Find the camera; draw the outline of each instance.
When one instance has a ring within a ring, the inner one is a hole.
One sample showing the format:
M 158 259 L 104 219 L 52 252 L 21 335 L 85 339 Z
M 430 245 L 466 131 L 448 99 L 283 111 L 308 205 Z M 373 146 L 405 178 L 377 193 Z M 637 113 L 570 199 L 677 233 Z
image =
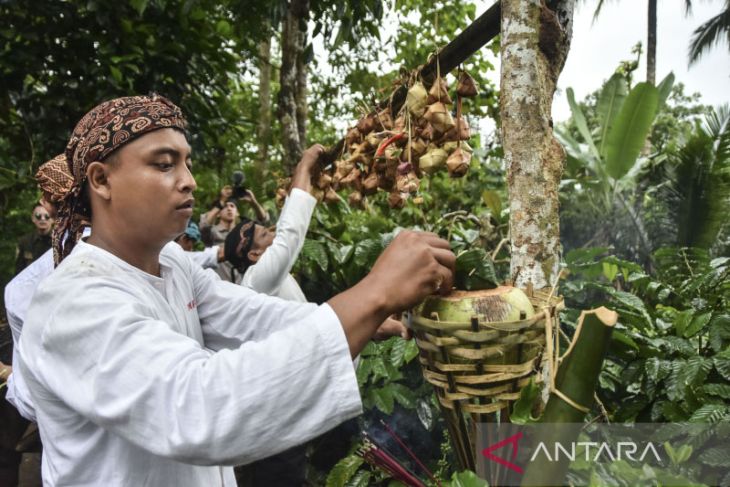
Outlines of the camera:
M 232 175 L 232 198 L 239 200 L 247 195 L 247 190 L 245 186 L 245 174 L 241 171 L 234 171 Z

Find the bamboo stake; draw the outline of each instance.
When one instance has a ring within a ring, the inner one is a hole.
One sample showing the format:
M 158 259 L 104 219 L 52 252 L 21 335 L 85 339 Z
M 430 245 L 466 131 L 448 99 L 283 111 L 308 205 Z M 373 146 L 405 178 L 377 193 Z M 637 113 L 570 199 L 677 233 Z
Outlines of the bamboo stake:
M 544 427 L 535 445 L 542 441 L 550 452 L 554 450 L 553 443 L 568 444 L 577 438 L 581 425 L 594 399 L 594 394 L 608 347 L 612 331 L 618 317 L 617 313 L 604 307 L 589 311 L 584 311 L 581 315 L 577 329 L 568 349 L 561 359 L 548 402 L 540 422 Z M 543 456 L 539 456 L 527 466 L 521 486 L 552 485 L 562 485 L 568 466 L 567 458 L 561 457 L 558 461 L 550 462 Z M 571 427 L 565 423 L 576 425 Z

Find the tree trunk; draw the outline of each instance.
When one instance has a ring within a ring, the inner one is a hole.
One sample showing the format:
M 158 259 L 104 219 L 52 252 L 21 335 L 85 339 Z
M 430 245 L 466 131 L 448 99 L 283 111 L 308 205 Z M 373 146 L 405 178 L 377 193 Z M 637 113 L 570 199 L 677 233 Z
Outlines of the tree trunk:
M 553 135 L 551 107 L 558 77 L 564 65 L 572 35 L 572 23 L 575 0 L 559 0 L 546 3 L 542 0 L 502 0 L 501 43 L 501 81 L 500 110 L 505 161 L 507 165 L 510 207 L 511 275 L 514 285 L 525 288 L 530 282 L 536 290 L 554 285 L 559 273 L 560 255 L 558 189 L 566 153 Z
M 648 0 L 647 50 L 647 68 L 646 81 L 652 85 L 656 85 L 656 65 L 657 21 L 657 0 Z
M 268 156 L 271 133 L 271 37 L 268 37 L 259 44 L 259 113 L 257 131 L 258 144 L 259 146 L 255 163 L 255 180 L 260 183 L 263 179 L 264 172 L 268 161 Z
M 285 167 L 293 168 L 300 159 L 302 154 L 304 141 L 300 138 L 299 117 L 297 101 L 300 92 L 299 85 L 298 65 L 304 48 L 302 41 L 306 36 L 306 25 L 309 8 L 309 0 L 291 0 L 287 7 L 287 13 L 282 23 L 282 60 L 280 72 L 280 89 L 278 97 L 278 113 L 282 130 L 282 144 L 284 149 Z M 303 26 L 305 33 L 303 37 L 300 30 Z M 303 81 L 306 83 L 306 73 Z
M 304 55 L 304 51 L 307 45 L 308 32 L 307 32 L 306 23 L 299 29 L 300 38 L 299 42 L 300 52 L 296 62 L 297 70 L 296 110 L 297 118 L 297 126 L 299 134 L 300 146 L 304 149 L 306 145 L 306 128 L 308 112 L 307 96 L 308 66 L 305 62 Z

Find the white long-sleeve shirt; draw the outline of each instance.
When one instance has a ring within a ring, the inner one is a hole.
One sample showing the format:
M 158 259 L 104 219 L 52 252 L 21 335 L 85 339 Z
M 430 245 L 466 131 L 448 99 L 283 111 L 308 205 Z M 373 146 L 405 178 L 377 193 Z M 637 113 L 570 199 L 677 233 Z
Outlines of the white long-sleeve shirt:
M 147 274 L 99 248 L 82 242 L 38 288 L 28 313 L 21 340 L 20 366 L 34 400 L 44 449 L 43 474 L 45 485 L 178 486 L 236 485 L 231 468 L 209 466 L 248 463 L 302 443 L 361 412 L 361 403 L 345 335 L 338 319 L 328 305 L 294 303 L 256 293 L 244 287 L 220 280 L 212 271 L 204 271 L 189 260 L 179 246 L 171 242 L 160 254 L 161 278 Z
M 303 246 L 309 225 L 317 200 L 307 192 L 297 188 L 293 188 L 284 205 L 276 227 L 276 234 L 271 245 L 264 251 L 259 260 L 245 271 L 241 284 L 256 291 L 291 301 L 306 302 L 306 298 L 297 282 L 290 273 L 293 266 Z
M 54 270 L 53 251 L 49 249 L 10 281 L 5 287 L 4 296 L 7 318 L 11 329 L 14 346 L 13 351 L 13 373 L 8 377 L 6 399 L 16 408 L 23 417 L 31 421 L 36 421 L 35 410 L 26 384 L 21 373 L 17 367 L 20 345 L 20 339 L 25 318 L 33 295 L 40 282 L 48 276 Z

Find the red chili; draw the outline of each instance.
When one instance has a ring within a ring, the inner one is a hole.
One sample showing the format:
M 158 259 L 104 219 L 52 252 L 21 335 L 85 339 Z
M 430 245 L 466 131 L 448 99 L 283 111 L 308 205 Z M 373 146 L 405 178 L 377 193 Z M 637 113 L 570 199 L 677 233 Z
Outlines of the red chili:
M 381 143 L 376 152 L 375 157 L 379 157 L 383 155 L 385 150 L 389 145 L 398 140 L 402 138 L 405 134 L 405 132 L 401 132 L 387 139 L 382 143 Z

